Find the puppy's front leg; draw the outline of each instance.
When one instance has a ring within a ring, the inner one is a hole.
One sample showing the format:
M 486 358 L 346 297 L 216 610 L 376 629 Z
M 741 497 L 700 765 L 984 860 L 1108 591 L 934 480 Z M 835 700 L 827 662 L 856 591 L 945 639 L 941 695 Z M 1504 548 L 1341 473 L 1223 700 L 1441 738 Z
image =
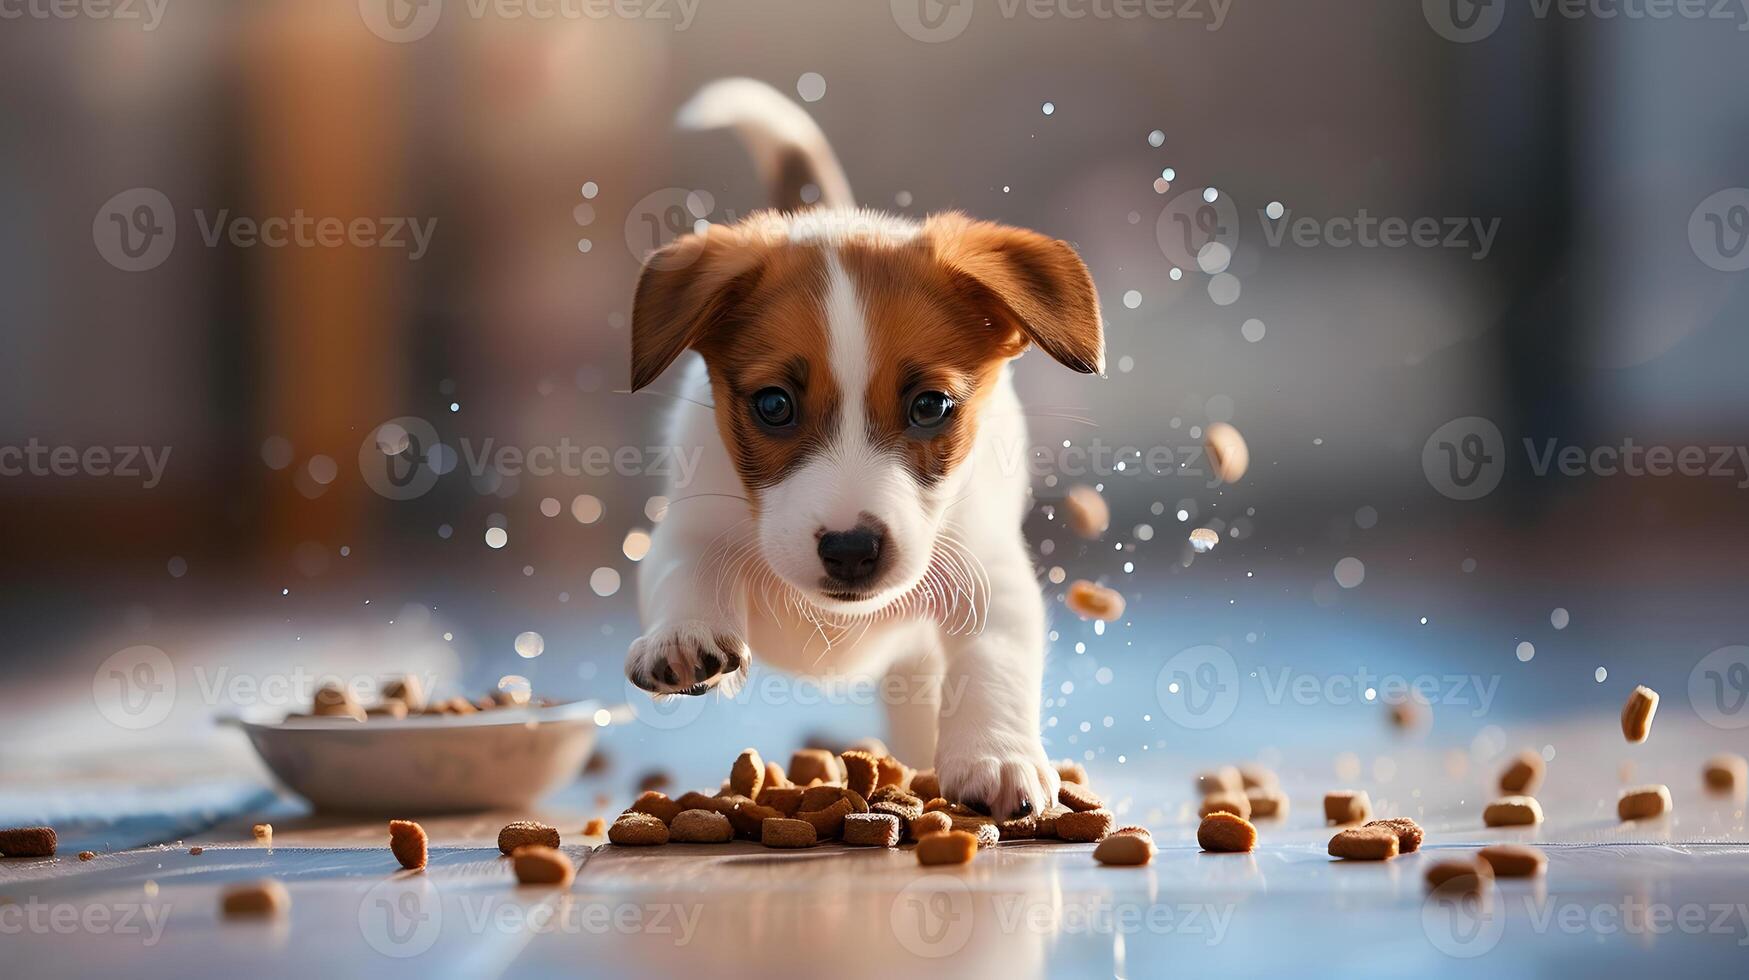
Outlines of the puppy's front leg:
M 656 527 L 650 551 L 640 567 L 638 584 L 644 634 L 630 646 L 625 665 L 626 677 L 635 685 L 654 694 L 701 694 L 720 683 L 732 683 L 741 677 L 749 661 L 745 591 L 737 556 L 745 556 L 753 526 L 742 506 L 706 499 L 693 499 L 674 507 L 669 517 Z
M 1044 603 L 1022 543 L 1016 539 L 979 553 L 989 578 L 988 610 L 984 628 L 975 634 L 948 634 L 942 637 L 946 663 L 935 764 L 946 798 L 988 811 L 1001 819 L 1042 812 L 1055 802 L 1059 785 L 1057 772 L 1044 751 L 1039 732 L 1039 712 L 1045 640 Z

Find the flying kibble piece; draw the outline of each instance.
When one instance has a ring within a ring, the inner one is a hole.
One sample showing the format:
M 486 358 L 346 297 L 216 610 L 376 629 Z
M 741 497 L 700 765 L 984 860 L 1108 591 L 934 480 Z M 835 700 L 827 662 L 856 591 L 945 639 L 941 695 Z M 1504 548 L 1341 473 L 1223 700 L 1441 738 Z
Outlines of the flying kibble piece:
M 1539 803 L 1534 797 L 1521 795 L 1503 797 L 1485 806 L 1483 817 L 1485 825 L 1489 827 L 1522 826 L 1539 824 L 1543 822 L 1543 813 Z
M 1618 801 L 1618 817 L 1624 821 L 1648 819 L 1668 813 L 1672 807 L 1671 797 L 1668 788 L 1663 785 L 1649 785 L 1630 789 L 1623 791 Z
M 1200 554 L 1212 551 L 1219 543 L 1220 539 L 1218 533 L 1208 528 L 1197 528 L 1190 533 L 1188 540 L 1194 551 Z
M 1235 483 L 1242 479 L 1248 469 L 1249 455 L 1247 444 L 1237 429 L 1228 423 L 1213 423 L 1205 431 L 1205 450 L 1215 474 L 1225 483 Z
M 1730 753 L 1724 753 L 1708 759 L 1703 770 L 1706 787 L 1716 792 L 1730 792 L 1741 791 L 1749 782 L 1749 761 L 1742 756 Z
M 1485 846 L 1479 850 L 1478 857 L 1490 867 L 1495 877 L 1527 877 L 1540 875 L 1546 867 L 1548 857 L 1537 848 L 1523 845 L 1507 844 Z
M 1628 742 L 1637 744 L 1642 743 L 1647 739 L 1659 701 L 1659 695 L 1654 691 L 1642 685 L 1636 687 L 1629 697 L 1623 709 L 1621 719 L 1622 731 Z
M 1500 775 L 1499 788 L 1503 793 L 1511 795 L 1527 795 L 1534 794 L 1542 782 L 1545 771 L 1545 764 L 1541 754 L 1534 750 L 1526 749 L 1518 754 Z
M 1096 489 L 1083 485 L 1076 485 L 1066 492 L 1063 504 L 1067 521 L 1072 531 L 1081 537 L 1091 540 L 1101 537 L 1109 527 L 1110 515 L 1109 507 Z
M 1077 580 L 1070 585 L 1065 598 L 1066 607 L 1083 619 L 1094 619 L 1109 622 L 1121 618 L 1125 608 L 1125 600 L 1121 593 L 1085 580 Z
M 1327 823 L 1336 824 L 1362 823 L 1371 816 L 1370 798 L 1365 791 L 1345 791 L 1328 792 L 1324 799 L 1324 810 Z

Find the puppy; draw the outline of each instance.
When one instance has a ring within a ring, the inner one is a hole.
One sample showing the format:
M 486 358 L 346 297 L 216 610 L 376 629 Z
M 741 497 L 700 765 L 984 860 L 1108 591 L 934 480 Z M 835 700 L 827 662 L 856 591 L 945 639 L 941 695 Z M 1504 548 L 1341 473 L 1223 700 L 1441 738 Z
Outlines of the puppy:
M 683 236 L 650 256 L 639 278 L 633 316 L 632 389 L 644 389 L 687 350 L 697 351 L 683 387 L 709 390 L 712 408 L 681 401 L 673 421 L 675 445 L 705 447 L 693 484 L 676 488 L 639 573 L 639 597 L 645 633 L 630 646 L 625 671 L 632 684 L 657 695 L 695 695 L 740 684 L 752 656 L 781 669 L 838 675 L 888 671 L 889 744 L 910 765 L 934 763 L 946 796 L 1003 817 L 1042 811 L 1055 801 L 1059 779 L 1040 742 L 1039 712 L 1046 625 L 1045 606 L 1020 526 L 1029 505 L 1025 424 L 1008 363 L 1033 345 L 1077 373 L 1103 373 L 1104 349 L 1098 300 L 1088 270 L 1069 244 L 1039 234 L 947 212 L 921 221 L 854 208 L 843 172 L 820 130 L 801 108 L 761 82 L 734 78 L 707 85 L 679 114 L 683 127 L 736 129 L 773 191 L 776 209 Z

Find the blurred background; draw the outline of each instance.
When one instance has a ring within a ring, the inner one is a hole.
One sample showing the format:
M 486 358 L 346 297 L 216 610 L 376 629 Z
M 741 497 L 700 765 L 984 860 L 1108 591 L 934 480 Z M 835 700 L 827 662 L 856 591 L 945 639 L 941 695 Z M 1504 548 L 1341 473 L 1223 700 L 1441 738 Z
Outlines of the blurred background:
M 1030 355 L 1016 369 L 1037 447 L 1030 535 L 1055 612 L 1044 709 L 1051 752 L 1106 768 L 1211 751 L 1278 758 L 1293 747 L 1364 743 L 1370 780 L 1403 739 L 1482 762 L 1505 750 L 1521 720 L 1616 709 L 1635 682 L 1664 686 L 1668 713 L 1710 720 L 1684 696 L 1703 657 L 1748 639 L 1743 562 L 1749 543 L 1749 248 L 1749 14 L 1621 18 L 1454 0 L 1086 2 L 734 0 L 502 0 L 139 0 L 132 7 L 18 5 L 0 28 L 0 448 L 0 655 L 15 693 L 0 721 L 0 774 L 103 773 L 116 746 L 181 745 L 186 765 L 227 771 L 247 754 L 213 715 L 301 703 L 229 682 L 426 671 L 470 695 L 522 677 L 550 696 L 630 700 L 619 665 L 638 629 L 632 592 L 648 529 L 664 514 L 665 416 L 688 409 L 676 370 L 640 394 L 626 394 L 630 303 L 641 256 L 697 221 L 730 221 L 766 203 L 748 158 L 727 134 L 676 132 L 672 114 L 699 85 L 726 74 L 758 77 L 803 101 L 833 142 L 861 203 L 918 217 L 945 208 L 1039 229 L 1075 243 L 1093 271 L 1108 322 L 1109 377 L 1083 378 Z M 781 754 L 810 736 L 849 740 L 879 730 L 868 699 L 759 696 L 683 706 L 608 733 L 607 750 L 624 779 L 716 736 Z M 1394 733 L 1368 696 L 1269 697 L 1282 672 L 1471 679 L 1495 692 Z M 1184 725 L 1162 692 L 1179 650 L 1219 647 L 1243 696 L 1223 726 Z M 142 646 L 169 658 L 174 698 L 149 725 L 115 714 L 112 672 L 140 664 Z M 1098 484 L 1113 507 L 1112 531 L 1096 544 L 1069 535 L 1054 505 L 1073 483 Z M 1101 630 L 1060 610 L 1064 581 L 1101 580 L 1129 597 L 1127 619 Z M 1253 463 L 1239 484 L 1217 485 L 1198 447 L 1216 421 L 1244 432 Z M 1661 446 L 1665 475 L 1621 473 L 1604 455 Z M 1712 725 L 1721 747 L 1743 747 L 1742 726 Z M 1185 539 L 1206 526 L 1221 543 L 1197 555 Z M 1570 470 L 1538 464 L 1550 452 L 1580 454 Z M 1749 694 L 1749 667 L 1718 675 Z

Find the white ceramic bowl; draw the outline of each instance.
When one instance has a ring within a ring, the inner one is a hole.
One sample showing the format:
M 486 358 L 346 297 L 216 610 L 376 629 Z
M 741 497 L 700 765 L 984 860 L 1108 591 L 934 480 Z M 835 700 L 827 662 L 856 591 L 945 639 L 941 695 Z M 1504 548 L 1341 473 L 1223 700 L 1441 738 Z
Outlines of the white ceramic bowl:
M 320 810 L 380 814 L 422 814 L 524 808 L 579 776 L 595 744 L 598 729 L 629 717 L 628 709 L 612 710 L 593 700 L 542 707 L 507 707 L 465 715 L 422 715 L 400 720 L 373 717 L 364 723 L 343 719 L 300 717 L 270 721 L 261 716 L 220 719 L 242 730 L 278 781 Z

